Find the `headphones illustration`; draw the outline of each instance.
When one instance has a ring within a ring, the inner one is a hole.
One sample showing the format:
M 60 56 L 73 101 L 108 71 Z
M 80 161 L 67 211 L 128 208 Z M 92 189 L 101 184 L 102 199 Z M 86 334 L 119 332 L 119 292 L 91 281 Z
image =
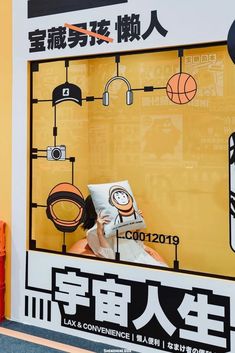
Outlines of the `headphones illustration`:
M 103 105 L 105 106 L 109 106 L 109 91 L 108 93 L 109 86 L 113 81 L 117 80 L 121 80 L 125 82 L 128 88 L 128 89 L 126 92 L 126 104 L 129 105 L 133 104 L 133 91 L 132 91 L 130 83 L 125 77 L 121 76 L 114 76 L 106 83 L 105 88 L 103 95 Z
M 66 232 L 70 233 L 75 231 L 79 225 L 83 222 L 84 211 L 84 207 L 85 203 L 83 196 L 79 189 L 73 185 L 69 183 L 60 183 L 53 188 L 50 193 L 47 200 L 47 204 L 46 213 L 48 218 L 53 222 L 55 226 L 59 231 Z M 53 208 L 55 204 L 63 201 L 70 202 L 78 207 L 78 212 L 75 219 L 71 220 L 64 220 L 59 218 L 56 214 Z

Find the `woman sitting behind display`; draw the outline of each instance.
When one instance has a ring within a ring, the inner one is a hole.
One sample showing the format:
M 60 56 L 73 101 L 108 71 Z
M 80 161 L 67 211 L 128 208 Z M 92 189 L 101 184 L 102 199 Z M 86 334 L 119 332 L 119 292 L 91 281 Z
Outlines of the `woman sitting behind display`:
M 105 233 L 104 228 L 105 224 L 110 222 L 109 216 L 104 214 L 101 212 L 97 215 L 91 196 L 89 195 L 85 201 L 85 219 L 83 223 L 83 229 L 87 231 L 87 238 L 88 244 L 96 256 L 98 257 L 110 259 L 115 259 L 116 241 L 116 236 L 112 236 L 108 238 L 105 237 Z M 157 252 L 150 248 L 145 246 L 142 241 L 136 241 L 132 239 L 122 239 L 120 234 L 118 243 L 119 245 L 120 260 L 125 261 L 133 262 L 165 267 L 168 267 L 164 262 L 162 258 L 157 254 Z

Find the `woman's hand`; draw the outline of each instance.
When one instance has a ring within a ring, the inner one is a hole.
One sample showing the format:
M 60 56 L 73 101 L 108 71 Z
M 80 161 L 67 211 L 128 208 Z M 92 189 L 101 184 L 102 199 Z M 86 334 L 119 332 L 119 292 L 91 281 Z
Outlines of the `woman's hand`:
M 141 217 L 143 218 L 143 214 L 141 210 L 137 210 L 137 214 Z
M 102 211 L 101 210 L 98 214 L 96 222 L 97 224 L 97 228 L 103 229 L 104 228 L 104 224 L 108 224 L 110 221 L 110 219 L 108 215 L 102 215 Z
M 101 247 L 106 248 L 110 248 L 110 246 L 106 239 L 104 235 L 104 225 L 110 222 L 110 220 L 109 216 L 105 215 L 102 215 L 102 214 L 101 210 L 98 214 L 96 222 L 97 226 L 97 233 L 100 244 Z

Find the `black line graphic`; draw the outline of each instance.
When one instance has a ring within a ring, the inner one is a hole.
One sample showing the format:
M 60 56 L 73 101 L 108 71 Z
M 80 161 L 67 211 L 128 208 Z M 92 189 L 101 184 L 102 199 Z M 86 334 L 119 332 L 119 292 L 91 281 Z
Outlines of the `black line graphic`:
M 28 296 L 25 296 L 25 316 L 28 316 L 28 310 L 29 300 Z
M 231 250 L 235 252 L 235 243 L 234 236 L 235 228 L 234 230 L 235 218 L 235 192 L 233 184 L 233 182 L 235 174 L 235 167 L 234 169 L 235 163 L 235 133 L 233 132 L 230 136 L 228 142 L 228 159 L 229 187 L 229 230 L 230 246 Z
M 83 10 L 105 6 L 109 6 L 126 3 L 129 1 L 127 0 L 71 0 L 40 0 L 42 1 L 34 0 L 28 0 L 28 18 L 37 17 L 48 15 L 63 13 L 72 11 Z
M 40 300 L 40 310 L 39 314 L 40 316 L 40 320 L 43 320 L 44 316 L 43 318 L 43 306 L 44 302 L 42 298 Z
M 225 276 L 186 270 L 179 270 L 175 265 L 174 270 L 181 273 L 204 276 L 215 278 L 226 279 L 231 280 L 235 280 L 235 277 Z M 33 88 L 33 69 L 31 72 L 31 112 L 30 116 L 31 120 L 30 130 L 32 136 L 33 116 L 33 104 L 35 103 L 32 98 L 33 96 L 32 92 Z M 157 89 L 165 89 L 165 87 L 144 86 L 143 88 L 132 88 L 132 91 L 143 90 L 147 92 Z M 205 44 L 203 45 L 190 46 L 189 48 L 199 48 L 223 45 L 226 43 L 222 42 L 219 42 L 212 45 Z M 97 261 L 102 261 L 115 262 L 115 261 L 103 259 L 97 259 L 99 258 L 92 259 L 90 257 L 73 254 L 68 254 L 74 257 L 80 257 L 84 258 L 84 257 Z M 30 247 L 30 249 L 37 250 L 44 252 L 57 254 L 62 253 L 56 251 L 43 249 L 34 247 L 34 248 Z M 122 264 L 127 264 L 132 266 L 143 267 L 148 267 L 152 268 L 154 266 L 148 265 L 134 264 L 129 262 L 121 261 Z M 90 60 L 102 57 L 112 56 L 117 58 L 117 55 L 101 55 L 89 57 Z M 81 100 L 85 100 L 91 103 L 94 99 L 98 99 L 102 100 L 102 98 L 95 98 L 92 96 Z M 30 170 L 30 193 L 32 193 L 32 167 Z M 138 53 L 139 55 L 144 54 L 147 52 L 160 52 L 164 50 L 154 50 L 150 51 L 148 50 L 144 51 Z M 53 60 L 51 59 L 44 62 L 58 62 L 63 59 L 55 59 Z M 30 227 L 29 225 L 30 233 L 30 237 L 32 240 L 32 223 L 30 220 Z M 127 54 L 121 53 L 120 56 L 137 54 L 136 52 L 126 53 Z M 69 59 L 69 61 L 78 60 L 82 57 L 75 57 Z M 163 51 L 169 51 L 176 50 L 176 48 L 168 48 Z M 38 102 L 50 102 L 53 100 L 38 100 Z M 32 151 L 33 142 L 31 138 L 31 149 Z M 176 262 L 177 260 L 177 247 L 176 250 Z M 38 207 L 46 207 L 42 205 L 38 205 Z M 43 63 L 43 62 L 37 61 L 38 64 Z M 72 184 L 74 178 L 72 173 Z M 165 269 L 169 271 L 172 271 L 172 269 Z M 36 63 L 32 62 L 32 66 Z M 189 47 L 187 45 L 184 49 Z M 30 209 L 31 207 L 32 201 L 30 204 Z M 87 99 L 91 97 L 93 99 Z M 192 92 L 191 90 L 187 93 Z M 45 151 L 44 149 L 40 151 Z M 118 62 L 117 65 L 118 69 Z M 73 169 L 73 162 L 72 167 Z M 32 164 L 32 158 L 31 161 Z
M 47 321 L 51 321 L 51 301 L 48 300 L 47 303 Z
M 32 300 L 32 317 L 35 318 L 36 318 L 36 297 L 33 297 Z

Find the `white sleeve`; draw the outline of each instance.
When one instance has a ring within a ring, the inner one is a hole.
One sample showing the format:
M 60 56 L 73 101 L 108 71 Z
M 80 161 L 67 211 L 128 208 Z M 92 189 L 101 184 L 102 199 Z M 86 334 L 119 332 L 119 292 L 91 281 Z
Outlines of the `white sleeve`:
M 137 240 L 136 242 L 140 247 L 144 248 L 144 242 L 140 240 Z
M 97 233 L 97 229 L 96 224 L 95 226 L 88 230 L 87 233 L 87 238 L 88 244 L 97 257 L 101 257 L 113 259 L 115 258 L 115 255 L 113 250 L 110 246 L 110 248 L 104 248 L 100 246 L 100 244 Z
M 105 258 L 111 259 L 115 259 L 115 255 L 113 250 L 110 248 L 106 248 L 100 247 L 99 252 L 100 255 Z

